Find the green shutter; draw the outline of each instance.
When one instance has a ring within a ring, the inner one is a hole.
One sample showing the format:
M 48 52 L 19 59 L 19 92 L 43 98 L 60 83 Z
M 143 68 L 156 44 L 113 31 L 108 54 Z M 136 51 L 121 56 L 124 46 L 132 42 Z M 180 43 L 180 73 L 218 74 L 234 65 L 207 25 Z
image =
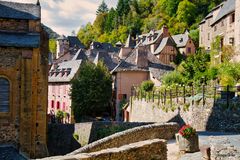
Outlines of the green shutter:
M 9 112 L 9 99 L 10 87 L 9 82 L 8 80 L 4 78 L 0 78 L 0 112 Z

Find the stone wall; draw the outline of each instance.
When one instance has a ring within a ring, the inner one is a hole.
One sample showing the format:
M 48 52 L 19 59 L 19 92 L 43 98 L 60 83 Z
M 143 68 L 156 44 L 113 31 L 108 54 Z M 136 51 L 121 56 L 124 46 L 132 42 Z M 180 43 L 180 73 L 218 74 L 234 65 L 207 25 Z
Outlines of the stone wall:
M 103 150 L 98 152 L 88 153 L 89 154 L 83 153 L 85 154 L 71 155 L 45 158 L 45 160 L 70 160 L 68 159 L 75 160 L 125 160 L 166 160 L 167 158 L 167 151 L 166 140 L 154 139 L 153 140 L 149 140 L 135 143 L 123 146 L 118 148 L 114 148 Z
M 161 123 L 157 123 L 155 124 L 147 125 L 131 129 L 118 133 L 112 135 L 92 143 L 81 148 L 69 154 L 70 155 L 75 155 L 81 153 L 85 153 L 94 152 L 109 148 L 113 148 L 122 146 L 131 143 L 133 143 L 150 139 L 157 139 L 155 138 L 164 139 L 168 139 L 166 140 L 173 138 L 175 134 L 178 131 L 179 127 L 176 123 L 167 123 L 165 124 Z
M 67 124 L 49 124 L 48 129 L 48 145 L 49 153 L 51 156 L 62 155 L 69 153 L 85 145 L 105 137 L 115 133 L 118 132 L 135 127 L 145 125 L 150 123 L 133 123 L 101 122 L 85 122 L 87 123 Z M 78 139 L 73 138 L 74 133 L 78 138 Z
M 16 129 L 14 124 L 10 124 L 6 123 L 7 124 L 1 124 L 0 127 L 0 144 L 12 144 L 16 145 L 18 137 L 18 133 Z
M 129 118 L 130 122 L 177 122 L 181 125 L 185 124 L 189 124 L 198 130 L 223 131 L 240 132 L 240 108 L 235 106 L 233 102 L 232 107 L 226 109 L 224 102 L 219 101 L 215 103 L 213 99 L 207 99 L 203 106 L 202 101 L 196 102 L 192 106 L 192 102 L 188 102 L 185 104 L 179 102 L 179 105 L 173 104 L 173 107 L 165 106 L 160 106 L 156 103 L 152 102 L 147 102 L 144 100 L 133 100 L 132 105 L 127 109 L 129 113 Z
M 231 144 L 229 140 L 227 138 L 219 137 L 210 137 L 210 148 L 211 154 L 210 152 L 211 158 L 211 159 L 216 160 L 239 160 L 240 158 L 240 148 L 237 147 Z

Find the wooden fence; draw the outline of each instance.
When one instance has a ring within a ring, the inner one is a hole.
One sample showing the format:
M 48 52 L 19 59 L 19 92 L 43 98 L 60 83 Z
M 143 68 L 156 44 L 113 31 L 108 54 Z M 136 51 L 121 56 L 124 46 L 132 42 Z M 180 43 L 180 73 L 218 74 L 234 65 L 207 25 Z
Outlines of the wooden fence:
M 227 108 L 230 104 L 234 97 L 239 97 L 240 93 L 240 86 L 236 87 L 224 86 L 211 86 L 204 85 L 200 86 L 179 86 L 163 88 L 157 88 L 153 91 L 149 92 L 145 92 L 143 91 L 138 87 L 132 87 L 131 93 L 131 97 L 139 100 L 143 100 L 151 102 L 157 102 L 158 105 L 166 105 L 167 101 L 172 107 L 173 103 L 174 103 L 178 104 L 181 100 L 181 103 L 185 104 L 190 102 L 192 105 L 196 102 L 202 100 L 202 104 L 205 105 L 206 99 L 211 98 L 215 100 L 213 101 L 220 100 L 221 100 L 226 103 Z

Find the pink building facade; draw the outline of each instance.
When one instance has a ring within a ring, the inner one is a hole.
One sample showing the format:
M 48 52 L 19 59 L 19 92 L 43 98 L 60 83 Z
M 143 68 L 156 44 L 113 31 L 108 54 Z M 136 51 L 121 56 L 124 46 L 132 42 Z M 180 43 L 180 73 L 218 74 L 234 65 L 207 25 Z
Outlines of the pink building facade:
M 71 87 L 69 83 L 50 83 L 48 86 L 48 93 L 49 91 L 48 100 L 48 114 L 52 114 L 56 115 L 58 110 L 60 110 L 64 112 L 65 114 L 63 121 L 65 123 L 71 123 L 71 104 L 70 89 Z
M 64 113 L 64 117 L 61 121 L 61 123 L 73 123 L 72 113 L 71 108 L 71 95 L 70 97 L 71 86 L 70 82 L 75 76 L 79 70 L 82 60 L 77 60 L 73 59 L 73 60 L 63 62 L 52 66 L 50 70 L 48 80 L 49 80 L 48 87 L 48 114 L 51 122 L 56 122 L 56 116 L 58 112 L 58 111 L 62 111 Z

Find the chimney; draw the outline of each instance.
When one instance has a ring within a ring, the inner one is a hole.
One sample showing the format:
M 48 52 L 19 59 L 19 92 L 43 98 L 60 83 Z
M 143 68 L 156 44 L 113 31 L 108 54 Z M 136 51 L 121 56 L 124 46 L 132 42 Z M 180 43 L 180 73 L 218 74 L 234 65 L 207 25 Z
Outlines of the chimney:
M 163 37 L 166 38 L 164 37 L 169 37 L 170 35 L 168 29 L 166 25 L 165 24 L 162 28 Z
M 36 5 L 40 6 L 40 4 L 39 0 L 37 0 Z
M 130 48 L 122 47 L 119 53 L 119 57 L 122 59 L 126 58 L 131 52 L 133 50 Z
M 136 51 L 136 59 L 135 61 L 138 67 L 140 68 L 144 68 L 148 67 L 148 51 L 146 47 L 144 46 L 139 46 Z

